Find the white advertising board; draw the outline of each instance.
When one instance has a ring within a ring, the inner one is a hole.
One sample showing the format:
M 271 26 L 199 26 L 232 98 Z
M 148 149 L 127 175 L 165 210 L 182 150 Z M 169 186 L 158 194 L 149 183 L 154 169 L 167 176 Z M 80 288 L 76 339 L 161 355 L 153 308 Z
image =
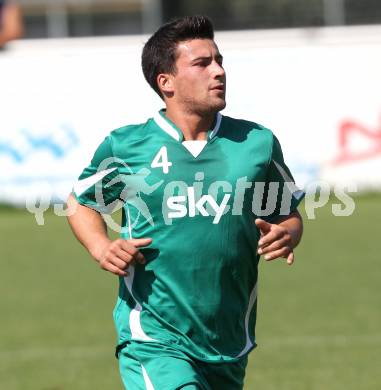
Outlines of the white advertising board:
M 258 122 L 272 129 L 281 141 L 286 161 L 293 172 L 299 186 L 304 187 L 311 181 L 323 180 L 332 185 L 354 183 L 361 189 L 381 189 L 381 27 L 350 27 L 300 30 L 225 32 L 217 33 L 216 40 L 224 57 L 224 64 L 227 74 L 227 107 L 224 114 Z M 0 54 L 0 203 L 24 204 L 27 199 L 65 200 L 81 170 L 87 166 L 96 147 L 112 129 L 128 124 L 143 122 L 164 105 L 145 82 L 140 67 L 140 54 L 146 36 L 109 38 L 27 41 L 16 42 Z

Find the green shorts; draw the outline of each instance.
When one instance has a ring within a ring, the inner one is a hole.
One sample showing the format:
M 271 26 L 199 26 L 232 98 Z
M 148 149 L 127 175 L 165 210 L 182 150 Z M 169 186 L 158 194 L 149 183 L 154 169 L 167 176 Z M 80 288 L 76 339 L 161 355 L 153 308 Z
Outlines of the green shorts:
M 242 357 L 239 361 L 230 363 L 206 363 L 192 358 L 184 353 L 173 348 L 153 343 L 143 343 L 131 342 L 124 347 L 119 353 L 119 364 L 120 372 L 124 385 L 127 390 L 175 390 L 179 389 L 188 390 L 242 390 L 247 362 L 247 356 Z

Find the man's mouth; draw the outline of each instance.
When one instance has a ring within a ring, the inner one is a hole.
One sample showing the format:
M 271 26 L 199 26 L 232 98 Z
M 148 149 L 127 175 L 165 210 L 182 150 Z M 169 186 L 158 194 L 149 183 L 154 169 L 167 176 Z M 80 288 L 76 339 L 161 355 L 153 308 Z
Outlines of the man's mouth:
M 220 84 L 218 85 L 217 85 L 211 88 L 211 90 L 215 90 L 224 91 L 224 84 Z

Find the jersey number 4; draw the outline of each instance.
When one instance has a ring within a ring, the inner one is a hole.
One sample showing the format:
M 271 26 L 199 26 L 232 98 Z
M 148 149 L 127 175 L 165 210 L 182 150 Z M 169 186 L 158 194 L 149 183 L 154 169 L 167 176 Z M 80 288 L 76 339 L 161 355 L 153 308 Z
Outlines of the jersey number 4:
M 153 160 L 151 164 L 152 169 L 153 168 L 162 168 L 164 174 L 170 173 L 169 172 L 169 167 L 172 166 L 172 162 L 168 161 L 168 158 L 167 149 L 164 145 L 159 151 Z

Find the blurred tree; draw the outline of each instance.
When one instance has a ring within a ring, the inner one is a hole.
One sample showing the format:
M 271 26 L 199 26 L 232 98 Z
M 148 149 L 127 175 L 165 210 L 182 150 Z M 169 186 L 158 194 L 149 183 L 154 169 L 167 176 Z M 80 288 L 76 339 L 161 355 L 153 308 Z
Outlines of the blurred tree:
M 212 18 L 217 29 L 242 29 L 265 28 L 295 27 L 306 26 L 319 26 L 324 24 L 322 0 L 309 0 L 308 3 L 304 0 L 237 0 L 233 1 L 223 0 L 218 0 L 211 2 L 206 2 L 202 0 L 183 1 L 169 0 L 162 0 L 164 21 L 176 16 L 181 16 L 189 14 L 206 14 Z
M 347 24 L 381 24 L 381 0 L 364 0 L 360 1 L 356 0 L 345 0 L 346 10 L 346 20 Z
M 219 0 L 210 1 L 200 0 L 185 1 L 167 0 L 162 0 L 163 10 L 163 18 L 165 21 L 178 16 L 193 15 L 191 14 L 208 15 L 213 21 L 216 29 L 227 29 L 231 28 L 230 18 L 231 8 L 233 1 Z
M 72 36 L 105 35 L 138 34 L 144 32 L 150 32 L 163 21 L 167 21 L 175 17 L 193 14 L 205 14 L 211 17 L 217 30 L 259 29 L 303 27 L 346 24 L 348 25 L 381 23 L 381 11 L 380 0 L 231 0 L 102 0 L 61 0 L 67 5 L 67 35 Z M 23 7 L 26 30 L 26 36 L 31 38 L 53 36 L 47 16 L 52 6 L 57 0 L 19 0 Z M 57 35 L 66 35 L 61 33 Z

